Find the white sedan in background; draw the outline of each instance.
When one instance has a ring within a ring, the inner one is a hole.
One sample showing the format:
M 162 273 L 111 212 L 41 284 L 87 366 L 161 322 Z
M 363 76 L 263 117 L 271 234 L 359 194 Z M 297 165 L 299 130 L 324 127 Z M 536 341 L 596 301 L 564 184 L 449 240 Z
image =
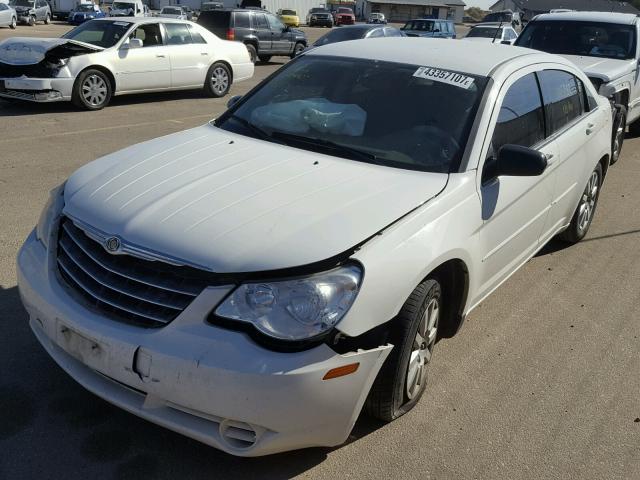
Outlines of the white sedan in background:
M 128 411 L 235 455 L 253 456 L 312 446 L 332 446 L 345 442 L 364 405 L 367 413 L 388 422 L 411 410 L 424 393 L 437 339 L 457 332 L 465 316 L 557 234 L 568 243 L 580 242 L 589 229 L 611 153 L 612 113 L 608 100 L 598 95 L 586 75 L 564 58 L 520 48 L 416 38 L 378 38 L 328 44 L 305 53 L 239 99 L 219 118 L 200 127 L 132 146 L 84 166 L 52 193 L 36 227 L 18 254 L 18 285 L 34 333 L 50 355 L 83 386 Z
M 9 5 L 5 3 L 0 3 L 0 27 L 10 27 L 11 29 L 15 29 L 17 25 L 17 14 L 15 10 Z
M 518 37 L 517 31 L 508 24 L 501 25 L 497 24 L 479 24 L 472 27 L 466 36 L 462 40 L 476 41 L 490 43 L 502 44 L 507 43 L 512 44 Z
M 0 97 L 39 102 L 72 101 L 80 107 L 94 111 L 105 107 L 114 95 L 172 90 L 201 89 L 209 96 L 221 97 L 227 94 L 232 83 L 252 77 L 254 69 L 244 44 L 221 39 L 193 22 L 169 19 L 143 17 L 139 18 L 128 17 L 120 19 L 97 19 L 85 23 L 57 39 L 13 37 L 0 42 Z

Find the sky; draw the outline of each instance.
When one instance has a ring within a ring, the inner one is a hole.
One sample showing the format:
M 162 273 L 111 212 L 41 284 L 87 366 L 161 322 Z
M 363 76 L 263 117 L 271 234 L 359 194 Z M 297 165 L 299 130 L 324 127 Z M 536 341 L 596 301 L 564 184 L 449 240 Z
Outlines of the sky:
M 472 7 L 479 7 L 483 9 L 487 9 L 497 0 L 464 0 L 467 6 L 467 8 Z

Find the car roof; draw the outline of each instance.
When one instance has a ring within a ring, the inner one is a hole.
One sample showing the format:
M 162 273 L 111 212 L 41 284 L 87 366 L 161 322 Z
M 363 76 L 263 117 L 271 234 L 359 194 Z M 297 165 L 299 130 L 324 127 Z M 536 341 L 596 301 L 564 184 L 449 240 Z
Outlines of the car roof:
M 472 29 L 477 27 L 492 28 L 502 28 L 506 27 L 507 28 L 511 28 L 511 25 L 508 23 L 503 23 L 505 24 L 501 25 L 498 23 L 481 23 L 474 25 L 471 27 Z
M 535 17 L 533 21 L 572 21 L 595 22 L 607 23 L 628 24 L 630 25 L 635 23 L 638 17 L 634 14 L 606 12 L 560 12 L 556 13 L 542 14 Z
M 388 37 L 369 39 L 363 41 L 359 40 L 340 42 L 321 46 L 309 51 L 306 55 L 312 55 L 346 57 L 426 66 L 481 76 L 488 76 L 498 67 L 506 62 L 526 56 L 530 56 L 531 60 L 567 63 L 567 61 L 557 56 L 515 46 L 492 45 L 476 42 L 460 42 L 447 39 L 430 39 L 411 37 Z
M 189 21 L 163 17 L 107 17 L 91 20 L 98 22 L 125 22 L 133 24 L 137 24 L 153 22 L 164 23 L 183 23 L 192 24 L 194 23 Z
M 406 22 L 417 20 L 418 21 L 430 21 L 434 22 L 437 21 L 441 21 L 452 22 L 452 20 L 443 19 L 425 18 L 414 18 L 416 19 L 411 19 Z

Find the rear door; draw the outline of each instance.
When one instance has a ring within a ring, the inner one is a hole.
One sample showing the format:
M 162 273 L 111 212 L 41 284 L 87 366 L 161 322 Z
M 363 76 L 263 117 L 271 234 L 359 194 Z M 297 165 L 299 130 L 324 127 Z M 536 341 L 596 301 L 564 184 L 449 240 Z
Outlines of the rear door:
M 254 13 L 252 16 L 252 26 L 256 33 L 258 40 L 258 50 L 260 54 L 267 53 L 272 53 L 272 31 L 265 14 L 261 13 Z
M 133 91 L 171 88 L 171 74 L 169 54 L 164 42 L 159 24 L 155 22 L 140 25 L 133 31 L 129 38 L 137 38 L 143 40 L 143 47 L 133 49 L 122 47 L 117 51 L 118 59 L 113 63 L 116 68 L 117 88 L 118 92 L 123 91 Z
M 171 88 L 199 87 L 204 85 L 205 76 L 210 62 L 207 45 L 202 37 L 195 32 L 195 39 L 198 43 L 195 42 L 186 23 L 162 23 L 165 31 L 166 47 L 169 56 L 171 68 Z

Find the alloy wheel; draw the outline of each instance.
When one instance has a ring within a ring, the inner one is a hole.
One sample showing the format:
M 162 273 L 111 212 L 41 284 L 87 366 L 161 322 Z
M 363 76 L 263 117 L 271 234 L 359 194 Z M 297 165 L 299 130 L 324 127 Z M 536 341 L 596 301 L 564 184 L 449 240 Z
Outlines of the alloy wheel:
M 595 207 L 599 186 L 599 175 L 595 170 L 591 175 L 581 199 L 579 206 L 578 223 L 578 228 L 580 232 L 582 232 L 589 227 Z
M 615 133 L 612 151 L 612 158 L 614 159 L 614 163 L 619 158 L 621 150 L 622 145 L 624 140 L 625 130 L 626 125 L 621 121 Z
M 216 67 L 213 71 L 211 77 L 211 88 L 219 95 L 224 94 L 227 90 L 229 86 L 229 76 L 227 71 L 222 67 Z
M 431 358 L 437 335 L 439 320 L 439 302 L 437 298 L 432 298 L 429 302 L 426 308 L 417 330 L 409 360 L 406 379 L 406 393 L 409 400 L 417 396 L 425 384 L 427 373 L 427 366 Z
M 85 79 L 82 85 L 82 95 L 86 103 L 94 107 L 102 105 L 106 100 L 108 92 L 108 87 L 105 80 L 101 77 L 95 74 L 91 74 Z

